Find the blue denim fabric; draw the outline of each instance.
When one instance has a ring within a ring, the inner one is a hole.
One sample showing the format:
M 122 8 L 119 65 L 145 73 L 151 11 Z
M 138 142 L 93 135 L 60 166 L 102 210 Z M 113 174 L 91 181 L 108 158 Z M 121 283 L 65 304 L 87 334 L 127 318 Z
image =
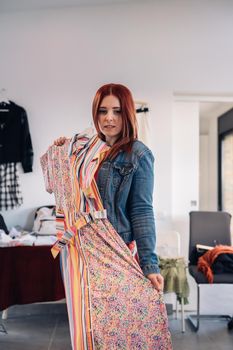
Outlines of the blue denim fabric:
M 125 242 L 128 243 L 135 239 L 139 256 L 140 265 L 145 275 L 152 273 L 159 273 L 158 260 L 155 251 L 155 239 L 156 241 L 153 207 L 152 203 L 153 197 L 154 175 L 154 158 L 151 151 L 140 140 L 133 143 L 132 151 L 129 153 L 121 151 L 114 160 L 105 160 L 101 165 L 98 171 L 97 179 L 97 183 L 103 203 L 105 209 L 107 209 L 107 215 L 110 222 Z

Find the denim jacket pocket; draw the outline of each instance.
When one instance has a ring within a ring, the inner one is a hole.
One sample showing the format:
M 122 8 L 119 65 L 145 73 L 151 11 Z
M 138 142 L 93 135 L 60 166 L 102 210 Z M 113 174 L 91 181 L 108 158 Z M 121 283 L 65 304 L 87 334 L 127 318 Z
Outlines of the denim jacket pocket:
M 116 188 L 122 187 L 123 185 L 127 180 L 133 173 L 135 169 L 135 167 L 132 163 L 128 163 L 117 162 L 113 163 L 113 186 Z

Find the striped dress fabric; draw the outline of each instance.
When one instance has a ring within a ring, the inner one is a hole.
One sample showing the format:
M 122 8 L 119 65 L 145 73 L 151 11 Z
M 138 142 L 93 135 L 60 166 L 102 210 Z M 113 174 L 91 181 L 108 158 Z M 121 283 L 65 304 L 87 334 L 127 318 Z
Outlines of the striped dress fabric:
M 170 333 L 168 327 L 167 316 L 162 294 L 157 291 L 143 274 L 141 268 L 133 257 L 130 250 L 115 230 L 107 218 L 107 213 L 103 207 L 94 176 L 100 163 L 106 155 L 109 149 L 107 145 L 96 136 L 92 136 L 84 132 L 67 141 L 63 146 L 51 146 L 47 152 L 41 157 L 41 162 L 47 191 L 55 195 L 57 214 L 58 239 L 52 249 L 52 253 L 54 257 L 61 254 L 63 276 L 65 288 L 71 338 L 72 350 L 118 350 L 137 350 L 172 349 Z

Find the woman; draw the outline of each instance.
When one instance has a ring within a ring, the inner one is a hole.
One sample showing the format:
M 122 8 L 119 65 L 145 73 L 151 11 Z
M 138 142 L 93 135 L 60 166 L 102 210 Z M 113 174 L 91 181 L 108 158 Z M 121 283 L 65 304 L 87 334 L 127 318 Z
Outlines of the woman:
M 93 102 L 93 119 L 98 135 L 91 138 L 83 132 L 75 136 L 71 142 L 64 138 L 58 139 L 48 155 L 41 162 L 46 177 L 52 168 L 53 172 L 46 182 L 51 183 L 58 182 L 55 189 L 56 205 L 64 208 L 65 232 L 54 248 L 62 251 L 62 264 L 73 349 L 138 349 L 147 350 L 172 348 L 165 307 L 162 299 L 163 279 L 159 272 L 157 257 L 155 253 L 155 229 L 152 202 L 153 184 L 153 156 L 150 150 L 141 142 L 137 140 L 137 127 L 134 103 L 131 93 L 125 86 L 118 84 L 107 84 L 98 89 Z M 140 267 L 129 250 L 134 250 L 134 240 L 136 244 Z M 66 206 L 61 198 L 61 188 L 64 194 L 69 192 Z M 65 147 L 69 144 L 70 162 L 66 161 L 65 156 L 68 152 Z M 72 214 L 72 207 L 76 207 L 76 212 Z M 73 176 L 66 176 L 70 171 Z M 65 180 L 61 181 L 60 173 Z M 73 203 L 68 203 L 73 197 Z M 71 163 L 71 170 L 67 169 Z M 51 178 L 55 176 L 56 182 Z M 53 163 L 57 158 L 57 164 Z M 48 160 L 50 156 L 50 167 Z
M 127 87 L 119 84 L 106 84 L 99 89 L 94 97 L 92 110 L 94 123 L 99 137 L 111 147 L 108 157 L 100 166 L 98 170 L 97 183 L 104 206 L 107 210 L 109 220 L 123 240 L 128 244 L 135 240 L 138 252 L 140 265 L 145 275 L 157 290 L 163 291 L 163 277 L 159 272 L 158 261 L 155 251 L 155 228 L 152 201 L 154 180 L 153 169 L 154 158 L 150 150 L 141 142 L 137 140 L 137 127 L 135 107 L 131 92 Z M 55 141 L 56 146 L 64 143 L 65 138 L 63 137 Z

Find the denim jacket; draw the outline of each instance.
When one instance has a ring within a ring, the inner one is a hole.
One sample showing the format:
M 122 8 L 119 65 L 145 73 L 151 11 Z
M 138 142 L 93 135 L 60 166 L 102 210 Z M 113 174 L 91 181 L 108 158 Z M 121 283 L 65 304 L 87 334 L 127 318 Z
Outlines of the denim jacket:
M 137 140 L 133 144 L 132 151 L 129 153 L 122 151 L 112 160 L 106 159 L 99 168 L 97 176 L 97 183 L 103 203 L 105 209 L 107 209 L 107 215 L 109 220 L 118 233 L 126 243 L 136 240 L 140 264 L 145 275 L 152 273 L 159 273 L 158 260 L 155 251 L 155 225 L 152 201 L 153 196 L 154 174 L 153 168 L 154 162 L 154 158 L 151 151 L 141 142 Z

